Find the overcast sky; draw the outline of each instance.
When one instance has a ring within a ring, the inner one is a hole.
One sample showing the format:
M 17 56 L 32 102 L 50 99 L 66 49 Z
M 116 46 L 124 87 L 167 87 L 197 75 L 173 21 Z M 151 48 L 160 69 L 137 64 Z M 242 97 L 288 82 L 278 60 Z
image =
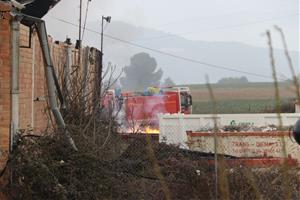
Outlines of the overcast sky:
M 263 34 L 267 28 L 273 30 L 273 25 L 278 25 L 284 29 L 287 39 L 289 48 L 293 50 L 298 50 L 299 44 L 299 4 L 298 0 L 209 0 L 150 0 L 92 0 L 89 7 L 88 21 L 99 21 L 100 28 L 100 20 L 102 15 L 111 15 L 113 20 L 124 21 L 134 25 L 161 30 L 170 34 L 160 35 L 156 35 L 146 40 L 158 40 L 162 42 L 167 38 L 175 34 L 190 39 L 208 41 L 231 41 L 240 42 L 257 46 L 266 46 L 266 39 Z M 63 0 L 45 17 L 46 21 L 53 20 L 49 16 L 54 16 L 71 22 L 78 23 L 79 0 Z M 281 44 L 279 40 L 278 34 L 274 34 L 275 47 L 281 48 Z M 57 26 L 66 27 L 62 23 L 58 23 Z M 49 26 L 48 30 L 50 34 L 53 27 Z M 85 8 L 87 0 L 83 0 Z M 121 39 L 127 39 L 126 37 Z
M 275 24 L 284 30 L 289 49 L 297 52 L 293 52 L 293 61 L 297 64 L 299 59 L 299 0 L 185 0 L 91 0 L 87 19 L 88 28 L 101 32 L 101 16 L 112 16 L 112 21 L 124 21 L 136 27 L 129 26 L 122 23 L 106 24 L 105 33 L 114 37 L 146 47 L 157 49 L 164 52 L 180 55 L 204 62 L 228 66 L 234 69 L 242 69 L 246 72 L 251 72 L 259 74 L 263 73 L 267 76 L 271 75 L 269 61 L 267 41 L 265 33 L 267 29 L 271 30 L 274 48 L 282 49 L 282 44 L 280 36 L 274 29 Z M 208 74 L 214 82 L 221 77 L 246 75 L 239 73 L 227 72 L 223 70 L 216 71 L 203 65 L 182 61 L 163 55 L 158 54 L 146 48 L 141 48 L 106 37 L 104 43 L 104 63 L 112 62 L 121 71 L 123 67 L 128 65 L 131 57 L 138 52 L 145 51 L 158 60 L 158 66 L 164 70 L 164 78 L 170 77 L 177 83 L 204 83 L 204 74 Z M 78 25 L 79 11 L 79 0 L 62 0 L 45 17 L 49 34 L 53 36 L 55 40 L 65 40 L 66 36 L 70 37 L 74 43 L 78 37 L 78 27 L 61 21 L 64 20 Z M 87 30 L 82 44 L 100 48 L 100 35 Z M 288 77 L 284 54 L 280 53 L 282 58 L 276 57 L 279 76 Z M 256 54 L 258 51 L 249 51 L 255 47 L 264 47 L 263 53 Z M 233 45 L 225 49 L 220 48 L 224 43 L 234 45 L 238 49 L 230 49 Z M 182 66 L 187 66 L 189 74 L 182 75 Z M 83 19 L 86 11 L 87 0 L 83 0 Z M 174 35 L 180 36 L 190 40 L 205 41 L 192 43 Z M 272 80 L 262 80 L 249 76 L 249 81 L 268 81 Z M 207 48 L 202 53 L 196 54 L 201 48 Z M 296 64 L 296 71 L 300 73 L 300 67 Z M 133 32 L 143 30 L 142 34 Z M 219 53 L 217 58 L 212 55 Z M 143 27 L 149 29 L 134 28 Z M 206 41 L 209 45 L 205 46 Z M 248 44 L 241 45 L 237 43 Z

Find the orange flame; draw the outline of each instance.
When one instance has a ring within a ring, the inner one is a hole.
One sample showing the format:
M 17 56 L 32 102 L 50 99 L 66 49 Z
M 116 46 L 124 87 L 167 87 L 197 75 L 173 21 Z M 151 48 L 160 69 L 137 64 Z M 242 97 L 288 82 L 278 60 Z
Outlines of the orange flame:
M 160 130 L 159 132 L 159 129 L 152 128 L 150 127 L 146 127 L 145 129 L 145 133 L 148 134 L 159 134 Z
M 119 132 L 122 133 L 127 134 L 134 133 L 149 134 L 159 134 L 160 130 L 159 132 L 159 129 L 150 127 L 151 126 L 146 126 L 148 127 L 140 128 L 140 127 L 135 129 L 129 128 L 123 128 L 119 129 Z

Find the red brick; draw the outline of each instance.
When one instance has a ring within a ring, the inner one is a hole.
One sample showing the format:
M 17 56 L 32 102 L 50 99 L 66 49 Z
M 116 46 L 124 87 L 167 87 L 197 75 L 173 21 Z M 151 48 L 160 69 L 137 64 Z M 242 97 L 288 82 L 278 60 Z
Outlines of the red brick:
M 6 12 L 11 10 L 12 8 L 11 4 L 10 3 L 6 3 L 2 2 L 0 4 L 0 11 L 2 12 Z
M 44 74 L 44 64 L 40 46 L 36 34 L 32 39 L 35 40 L 35 52 L 30 49 L 20 49 L 20 71 L 19 75 L 20 91 L 19 97 L 20 127 L 22 129 L 26 129 L 31 122 L 32 109 L 34 110 L 34 129 L 37 131 L 41 131 L 46 128 L 48 120 L 44 112 L 47 107 L 46 101 L 41 102 L 32 102 L 32 59 L 34 53 L 35 57 L 35 71 L 34 75 L 35 77 L 34 82 L 35 86 L 34 91 L 34 96 L 47 96 L 47 91 Z M 11 55 L 10 51 L 11 47 L 10 40 L 11 35 L 9 25 L 10 25 L 8 20 L 0 20 L 0 113 L 0 127 L 8 130 L 7 133 L 9 133 L 10 122 L 11 102 L 10 92 L 11 82 Z M 53 57 L 54 66 L 56 67 L 57 71 L 61 71 L 61 68 L 65 62 L 64 51 L 64 44 L 59 45 L 51 44 L 51 53 Z M 28 29 L 21 25 L 20 43 L 24 45 L 28 45 Z M 7 143 L 8 135 L 5 135 L 6 139 L 1 140 L 1 135 L 0 137 L 0 141 Z M 53 39 L 49 37 L 49 41 L 52 43 Z M 73 55 L 74 61 L 77 57 Z M 34 108 L 32 108 L 32 104 L 34 104 Z

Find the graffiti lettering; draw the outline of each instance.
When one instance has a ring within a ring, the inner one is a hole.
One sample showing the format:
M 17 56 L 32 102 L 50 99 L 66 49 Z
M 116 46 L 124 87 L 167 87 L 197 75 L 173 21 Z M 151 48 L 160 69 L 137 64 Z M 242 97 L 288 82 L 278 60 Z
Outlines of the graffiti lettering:
M 233 153 L 238 154 L 253 154 L 262 156 L 265 155 L 271 155 L 275 153 L 281 153 L 283 152 L 281 143 L 277 141 L 272 142 L 266 141 L 258 141 L 251 143 L 252 142 L 238 141 L 232 141 L 231 144 L 232 149 Z
M 250 146 L 249 142 L 234 141 L 233 141 L 232 144 L 233 146 L 238 147 L 249 147 Z
M 280 146 L 279 142 L 267 142 L 263 141 L 265 142 L 256 142 L 256 147 L 265 147 L 276 146 L 276 147 Z
M 238 122 L 238 123 L 234 120 L 233 119 L 230 123 L 231 126 L 253 126 L 254 124 L 254 122 Z

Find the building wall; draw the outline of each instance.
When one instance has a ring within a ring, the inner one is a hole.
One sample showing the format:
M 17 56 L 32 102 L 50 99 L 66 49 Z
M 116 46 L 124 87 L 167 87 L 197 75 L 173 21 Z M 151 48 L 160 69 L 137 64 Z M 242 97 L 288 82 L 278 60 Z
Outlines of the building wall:
M 12 8 L 7 4 L 0 3 L 0 173 L 4 167 L 5 160 L 7 159 L 7 154 L 4 152 L 8 152 L 9 144 L 9 130 L 11 114 L 10 110 L 11 110 L 10 102 L 11 102 L 10 90 L 11 82 L 11 63 L 10 56 L 11 46 L 10 39 L 11 29 L 10 31 L 9 10 Z M 8 174 L 4 174 L 2 178 L 0 178 L 0 188 L 6 184 L 8 179 Z M 6 199 L 5 195 L 0 192 L 0 199 Z
M 19 64 L 19 130 L 24 131 L 34 131 L 35 134 L 43 132 L 47 128 L 52 126 L 48 116 L 50 112 L 47 102 L 47 92 L 46 81 L 44 71 L 45 66 L 44 64 L 43 57 L 38 38 L 36 33 L 33 33 L 30 48 L 29 45 L 29 28 L 22 25 L 20 25 L 20 36 L 19 41 L 20 45 Z M 11 29 L 10 22 L 11 18 L 9 12 L 11 8 L 9 4 L 0 1 L 0 169 L 1 172 L 3 162 L 1 160 L 5 160 L 8 152 L 11 118 L 11 67 L 12 53 L 11 47 L 12 43 L 11 38 Z M 52 60 L 60 82 L 62 80 L 67 60 L 66 50 L 67 46 L 72 48 L 71 49 L 72 66 L 70 66 L 70 72 L 79 67 L 78 74 L 82 75 L 83 71 L 78 63 L 77 55 L 79 51 L 75 49 L 74 45 L 68 45 L 62 42 L 56 42 L 49 36 L 49 42 Z M 82 60 L 86 59 L 93 60 L 94 51 L 93 50 L 87 58 L 82 57 Z M 88 72 L 92 74 L 94 65 L 89 64 Z M 86 86 L 89 88 L 93 88 L 92 81 Z M 85 48 L 83 48 L 84 53 Z
M 4 152 L 8 151 L 9 137 L 9 132 L 11 113 L 11 97 L 10 93 L 11 79 L 11 45 L 10 38 L 11 34 L 10 25 L 10 20 L 7 14 L 11 7 L 7 4 L 0 4 L 0 10 L 1 14 L 0 23 L 0 162 L 4 155 Z M 0 166 L 1 168 L 1 161 Z
M 20 69 L 19 80 L 20 85 L 19 104 L 19 113 L 20 121 L 19 128 L 22 130 L 26 130 L 31 129 L 35 131 L 41 131 L 47 127 L 47 117 L 45 111 L 47 107 L 46 98 L 47 95 L 44 72 L 44 64 L 41 49 L 39 45 L 38 39 L 34 33 L 31 43 L 31 48 L 20 48 L 20 64 L 19 71 Z M 20 30 L 20 46 L 29 46 L 29 31 L 27 27 L 21 25 Z M 43 99 L 37 102 L 36 99 Z

